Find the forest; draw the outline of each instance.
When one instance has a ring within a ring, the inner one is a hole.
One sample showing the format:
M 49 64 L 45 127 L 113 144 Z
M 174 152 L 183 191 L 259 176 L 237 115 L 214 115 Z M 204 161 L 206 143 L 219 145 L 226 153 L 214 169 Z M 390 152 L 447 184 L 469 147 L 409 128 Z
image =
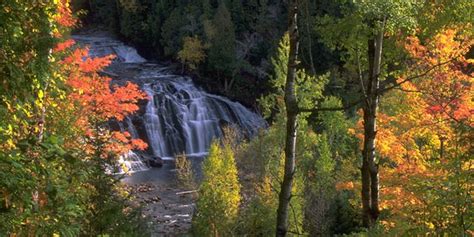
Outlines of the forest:
M 0 6 L 0 236 L 312 236 L 474 236 L 474 147 L 474 78 L 473 0 L 55 0 L 51 1 L 1 0 Z

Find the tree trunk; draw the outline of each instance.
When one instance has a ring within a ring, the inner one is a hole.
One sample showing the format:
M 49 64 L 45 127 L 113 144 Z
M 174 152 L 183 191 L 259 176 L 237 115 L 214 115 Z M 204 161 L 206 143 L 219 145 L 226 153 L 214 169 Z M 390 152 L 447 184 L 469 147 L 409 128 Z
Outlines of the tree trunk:
M 288 225 L 289 205 L 291 197 L 291 192 L 295 169 L 296 136 L 297 118 L 298 112 L 295 88 L 296 72 L 298 53 L 298 46 L 299 46 L 297 21 L 298 7 L 298 0 L 289 0 L 288 31 L 290 38 L 290 46 L 286 84 L 285 91 L 285 101 L 287 117 L 286 126 L 285 157 L 284 175 L 279 196 L 279 203 L 277 213 L 277 217 L 276 236 L 286 236 L 288 229 Z
M 306 0 L 305 5 L 305 21 L 306 29 L 308 40 L 308 48 L 310 61 L 310 65 L 311 71 L 313 75 L 316 75 L 316 72 L 314 64 L 312 48 L 312 40 L 310 27 L 311 23 L 311 16 L 309 12 L 309 5 L 311 1 L 312 0 Z
M 370 226 L 371 218 L 371 214 L 370 216 L 371 211 L 370 196 L 370 174 L 369 169 L 368 160 L 365 150 L 366 152 L 366 141 L 365 143 L 366 138 L 364 138 L 364 142 L 363 159 L 361 170 L 362 184 L 361 197 L 362 195 L 362 210 L 363 224 L 366 228 Z
M 381 63 L 383 44 L 383 27 L 385 20 L 382 23 L 382 28 L 374 38 L 368 41 L 369 76 L 369 80 L 367 84 L 367 92 L 369 97 L 363 108 L 364 118 L 364 134 L 363 161 L 361 171 L 362 181 L 363 224 L 367 227 L 372 227 L 375 223 L 379 215 L 379 168 L 375 153 L 376 149 L 376 132 L 377 134 L 376 121 L 377 113 L 379 102 L 379 91 Z

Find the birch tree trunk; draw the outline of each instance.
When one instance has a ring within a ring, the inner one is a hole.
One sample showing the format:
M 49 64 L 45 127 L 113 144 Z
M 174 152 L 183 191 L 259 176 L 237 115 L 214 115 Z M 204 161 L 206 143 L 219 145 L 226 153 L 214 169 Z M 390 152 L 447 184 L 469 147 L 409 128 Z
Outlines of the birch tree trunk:
M 288 229 L 288 224 L 289 206 L 291 198 L 291 193 L 295 169 L 295 157 L 297 130 L 297 121 L 298 109 L 295 89 L 296 73 L 296 69 L 298 61 L 298 55 L 299 39 L 297 23 L 298 7 L 298 0 L 290 0 L 288 8 L 288 31 L 290 39 L 290 46 L 286 84 L 285 91 L 285 101 L 287 117 L 286 126 L 285 155 L 285 160 L 284 175 L 279 196 L 279 203 L 277 213 L 277 217 L 276 236 L 286 236 Z
M 383 24 L 381 29 L 374 38 L 368 41 L 369 76 L 366 90 L 369 98 L 367 98 L 365 105 L 363 108 L 364 132 L 363 160 L 361 169 L 362 181 L 362 190 L 363 220 L 364 226 L 369 227 L 374 225 L 379 215 L 379 168 L 378 163 L 376 160 L 376 137 L 377 129 L 376 124 L 377 112 L 379 104 L 379 95 L 381 63 L 383 44 Z M 381 23 L 384 24 L 385 20 Z

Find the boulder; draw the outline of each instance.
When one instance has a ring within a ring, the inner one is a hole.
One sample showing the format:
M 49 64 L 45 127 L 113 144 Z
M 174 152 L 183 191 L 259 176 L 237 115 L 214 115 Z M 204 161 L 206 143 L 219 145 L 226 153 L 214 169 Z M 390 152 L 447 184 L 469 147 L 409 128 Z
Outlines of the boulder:
M 148 165 L 151 167 L 156 167 L 158 168 L 163 166 L 163 161 L 161 157 L 154 157 L 150 159 L 148 159 Z

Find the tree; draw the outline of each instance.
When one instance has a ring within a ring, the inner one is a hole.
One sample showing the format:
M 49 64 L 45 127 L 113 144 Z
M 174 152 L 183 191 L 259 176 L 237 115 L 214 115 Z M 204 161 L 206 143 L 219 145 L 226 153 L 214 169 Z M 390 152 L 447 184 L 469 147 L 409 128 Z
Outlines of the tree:
M 304 173 L 305 181 L 304 201 L 305 209 L 305 231 L 312 236 L 324 236 L 338 234 L 348 233 L 354 229 L 359 221 L 357 217 L 356 210 L 353 206 L 358 206 L 351 203 L 349 198 L 352 193 L 344 190 L 336 189 L 342 182 L 355 180 L 358 165 L 355 161 L 359 154 L 357 151 L 358 147 L 357 139 L 347 131 L 352 126 L 351 122 L 342 111 L 330 111 L 316 113 L 317 119 L 314 121 L 308 120 L 313 126 L 314 130 L 318 132 L 316 140 L 314 143 L 314 150 L 309 158 L 300 163 L 300 169 Z M 335 97 L 326 97 L 320 107 L 331 108 L 341 107 L 341 101 Z
M 260 236 L 268 236 L 275 235 L 276 212 L 278 205 L 279 187 L 284 176 L 284 169 L 285 157 L 284 153 L 285 135 L 285 115 L 284 111 L 277 114 L 274 122 L 268 130 L 260 134 L 242 147 L 236 154 L 239 166 L 239 172 L 251 180 L 242 183 L 243 185 L 248 184 L 242 188 L 244 195 L 250 198 L 249 204 L 244 206 L 239 218 L 240 220 L 237 230 L 237 235 L 242 235 L 246 234 Z M 307 234 L 304 228 L 305 188 L 308 175 L 305 165 L 310 164 L 315 156 L 317 136 L 309 127 L 307 122 L 300 117 L 298 124 L 298 139 L 296 152 L 297 152 L 299 172 L 295 173 L 292 189 L 292 198 L 289 205 L 289 210 L 288 227 L 289 233 L 303 235 Z
M 138 45 L 148 43 L 153 36 L 149 33 L 152 26 L 148 23 L 147 19 L 147 15 L 145 11 L 147 7 L 144 3 L 144 1 L 132 0 L 125 1 L 121 0 L 117 0 L 119 1 L 114 1 L 116 5 L 115 9 L 111 9 L 112 5 L 103 10 L 108 13 L 105 14 L 110 14 L 116 12 L 112 17 L 112 21 L 116 21 L 116 19 L 121 19 L 118 21 L 119 25 L 118 30 L 124 37 L 128 39 L 132 42 Z
M 179 8 L 175 8 L 164 22 L 161 29 L 161 44 L 163 45 L 164 55 L 169 56 L 175 55 L 179 51 L 182 34 L 181 28 L 183 27 L 184 23 L 184 18 L 182 14 L 182 10 Z
M 184 71 L 184 65 L 186 65 L 192 70 L 196 70 L 198 65 L 202 62 L 205 58 L 204 46 L 199 38 L 195 36 L 196 37 L 185 37 L 183 43 L 183 49 L 178 52 L 178 59 L 180 60 L 183 65 L 183 70 L 181 71 Z
M 146 98 L 144 93 L 139 89 L 137 85 L 129 82 L 122 86 L 111 84 L 111 78 L 99 75 L 99 71 L 110 64 L 114 56 L 110 55 L 102 58 L 90 58 L 87 49 L 78 48 L 70 50 L 74 42 L 70 39 L 56 46 L 54 51 L 62 55 L 62 59 L 59 63 L 59 73 L 64 76 L 65 84 L 68 88 L 67 99 L 68 111 L 71 118 L 70 123 L 75 129 L 76 137 L 68 141 L 67 146 L 79 148 L 81 150 L 78 154 L 83 162 L 88 165 L 88 178 L 82 181 L 88 188 L 89 199 L 86 203 L 85 221 L 83 228 L 88 235 L 116 234 L 118 235 L 136 232 L 137 228 L 141 228 L 133 212 L 126 211 L 125 197 L 120 195 L 120 189 L 115 179 L 106 172 L 107 167 L 115 167 L 119 156 L 133 149 L 144 150 L 148 145 L 139 139 L 132 139 L 128 132 L 111 131 L 106 124 L 112 119 L 122 121 L 127 116 L 138 110 L 138 101 Z
M 225 4 L 221 2 L 213 19 L 205 32 L 210 44 L 208 55 L 209 67 L 217 72 L 219 79 L 224 78 L 224 91 L 228 92 L 228 91 L 232 86 L 234 79 L 236 67 L 235 35 L 235 31 L 231 16 Z
M 233 226 L 235 223 L 241 198 L 240 195 L 240 189 L 234 155 L 228 143 L 222 149 L 218 143 L 214 142 L 210 148 L 209 155 L 204 162 L 203 167 L 203 172 L 204 178 L 199 189 L 199 197 L 196 205 L 198 209 L 193 221 L 193 230 L 200 236 L 222 236 L 231 234 Z
M 239 217 L 241 223 L 237 231 L 237 235 L 264 236 L 270 236 L 274 235 L 274 227 L 276 219 L 275 218 L 275 210 L 277 206 L 277 199 L 274 191 L 272 188 L 272 182 L 270 176 L 268 176 L 260 183 L 255 184 L 255 193 L 249 203 L 241 213 Z
M 139 100 L 146 98 L 144 94 L 135 83 L 127 82 L 125 86 L 111 85 L 111 78 L 98 75 L 99 71 L 110 64 L 112 59 L 116 56 L 111 55 L 101 58 L 88 58 L 88 53 L 87 49 L 76 49 L 62 61 L 62 73 L 69 76 L 66 82 L 73 90 L 69 95 L 72 103 L 80 108 L 76 112 L 76 124 L 82 128 L 92 152 L 105 152 L 98 155 L 101 158 L 107 158 L 111 155 L 119 155 L 127 152 L 132 149 L 145 149 L 146 145 L 140 139 L 129 140 L 131 134 L 116 132 L 109 132 L 104 126 L 107 121 L 111 119 L 116 119 L 121 121 L 126 117 L 139 109 L 137 104 Z M 129 144 L 126 146 L 121 146 L 124 144 Z
M 286 33 L 280 43 L 277 56 L 271 59 L 275 71 L 272 79 L 272 83 L 276 93 L 262 99 L 261 102 L 267 115 L 273 110 L 286 114 L 286 121 L 285 166 L 283 180 L 279 196 L 279 206 L 277 214 L 277 235 L 286 235 L 288 228 L 288 210 L 291 197 L 295 165 L 295 155 L 290 152 L 296 152 L 296 138 L 297 134 L 289 132 L 296 128 L 296 123 L 301 122 L 308 116 L 308 113 L 302 114 L 298 120 L 298 116 L 302 107 L 315 107 L 318 100 L 322 98 L 322 91 L 324 86 L 327 81 L 327 75 L 319 76 L 311 76 L 301 69 L 297 70 L 297 51 L 297 45 L 292 45 L 299 43 L 297 38 L 291 38 L 291 34 Z M 296 19 L 289 18 L 289 30 L 297 33 L 297 26 L 291 25 Z
M 297 24 L 298 8 L 298 0 L 291 0 L 288 7 L 289 11 L 288 17 L 289 51 L 287 75 L 285 89 L 286 124 L 285 157 L 285 162 L 284 175 L 279 196 L 277 215 L 276 232 L 276 236 L 286 236 L 288 229 L 289 205 L 291 198 L 291 193 L 295 168 L 296 136 L 297 117 L 298 113 L 298 107 L 295 88 L 296 78 L 296 70 L 298 59 L 298 48 L 299 44 L 298 39 L 298 28 Z
M 361 169 L 362 189 L 361 193 L 363 210 L 363 219 L 365 227 L 373 227 L 380 213 L 379 200 L 379 162 L 376 145 L 377 129 L 376 121 L 379 113 L 380 97 L 384 92 L 399 86 L 395 79 L 402 69 L 407 67 L 410 63 L 406 59 L 406 52 L 396 46 L 396 42 L 405 36 L 414 34 L 417 26 L 416 16 L 423 10 L 423 4 L 413 1 L 363 1 L 346 8 L 346 15 L 342 18 L 333 18 L 326 16 L 321 19 L 322 25 L 319 30 L 324 36 L 325 43 L 332 47 L 346 50 L 345 60 L 347 68 L 356 72 L 360 86 L 361 95 L 362 99 L 354 104 L 361 103 L 363 120 L 364 132 L 362 151 L 362 165 Z M 355 29 L 350 31 L 343 30 L 349 28 Z M 341 30 L 334 31 L 334 27 Z
M 2 1 L 0 5 L 0 28 L 2 35 L 0 42 L 0 129 L 0 205 L 0 235 L 50 235 L 55 231 L 61 233 L 78 233 L 81 222 L 78 217 L 84 210 L 82 206 L 75 206 L 88 198 L 82 193 L 85 189 L 80 187 L 68 193 L 60 191 L 72 189 L 79 183 L 72 180 L 66 183 L 60 176 L 78 177 L 71 164 L 63 162 L 67 150 L 60 135 L 55 135 L 55 129 L 48 128 L 54 123 L 49 120 L 58 114 L 54 105 L 60 103 L 59 95 L 63 92 L 59 78 L 55 76 L 56 68 L 50 61 L 59 57 L 49 52 L 60 39 L 67 28 L 74 23 L 66 1 L 50 2 L 40 4 L 32 2 Z
M 98 76 L 98 72 L 111 59 L 83 59 L 87 55 L 83 49 L 77 49 L 74 53 L 70 53 L 70 49 L 74 42 L 66 38 L 76 21 L 69 7 L 69 0 L 40 3 L 9 1 L 1 3 L 0 14 L 2 31 L 8 34 L 1 38 L 0 51 L 0 71 L 2 83 L 0 105 L 0 137 L 5 143 L 0 144 L 0 235 L 32 235 L 62 235 L 66 236 L 93 235 L 100 233 L 126 233 L 137 226 L 131 225 L 116 225 L 120 222 L 129 222 L 131 215 L 123 213 L 124 204 L 115 191 L 117 187 L 112 181 L 111 177 L 97 171 L 103 171 L 103 165 L 111 163 L 113 159 L 107 160 L 102 158 L 117 157 L 112 151 L 123 151 L 125 147 L 144 147 L 143 143 L 126 139 L 125 134 L 113 133 L 102 129 L 109 118 L 120 118 L 138 109 L 134 104 L 140 95 L 134 87 L 115 87 L 112 92 L 108 80 Z M 109 214 L 101 217 L 115 216 L 105 225 L 92 227 L 89 217 L 95 211 Z M 103 145 L 110 152 L 106 155 L 99 155 L 92 147 L 92 140 L 98 140 L 100 135 L 110 138 Z M 98 190 L 105 193 L 106 205 L 95 198 L 93 193 Z M 93 185 L 101 182 L 107 189 L 97 189 Z M 93 104 L 98 105 L 100 100 L 105 100 L 102 108 L 94 108 Z M 130 98 L 125 88 L 132 89 Z M 117 97 L 108 101 L 110 96 Z M 116 207 L 112 210 L 106 208 Z
M 428 39 L 421 40 L 417 37 L 410 37 L 403 43 L 408 52 L 417 61 L 397 81 L 404 81 L 413 73 L 425 73 L 422 77 L 402 84 L 400 90 L 387 94 L 385 99 L 393 105 L 383 107 L 379 118 L 381 139 L 377 144 L 381 156 L 392 165 L 383 168 L 387 171 L 380 177 L 385 181 L 384 190 L 385 197 L 381 198 L 381 205 L 390 211 L 392 218 L 383 221 L 386 227 L 400 233 L 417 234 L 424 233 L 462 235 L 467 232 L 469 219 L 472 214 L 469 210 L 473 199 L 469 196 L 468 173 L 472 166 L 467 159 L 469 148 L 468 141 L 472 135 L 469 131 L 472 127 L 472 105 L 468 95 L 472 89 L 472 80 L 467 69 L 472 64 L 464 56 L 474 44 L 468 33 L 463 33 L 463 29 L 447 29 Z M 448 62 L 433 69 L 440 62 Z

